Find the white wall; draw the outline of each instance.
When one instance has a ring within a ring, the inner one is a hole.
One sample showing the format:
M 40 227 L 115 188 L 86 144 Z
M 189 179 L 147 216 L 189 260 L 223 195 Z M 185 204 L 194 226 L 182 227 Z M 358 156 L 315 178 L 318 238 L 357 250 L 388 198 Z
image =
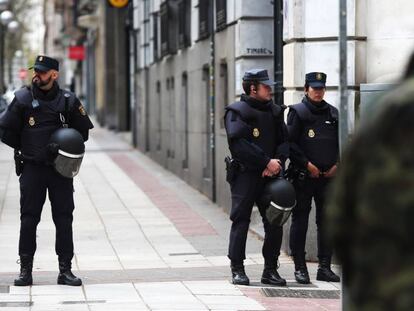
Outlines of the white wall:
M 364 41 L 349 39 L 348 49 L 349 57 L 348 76 L 350 85 L 357 85 L 361 83 L 386 83 L 395 82 L 401 75 L 406 64 L 408 57 L 414 49 L 414 23 L 412 15 L 414 8 L 414 1 L 410 0 L 391 1 L 387 0 L 372 0 L 362 1 L 348 0 L 348 36 L 367 39 Z M 296 86 L 307 71 L 319 69 L 328 73 L 328 85 L 338 85 L 338 70 L 339 54 L 337 42 L 331 41 L 323 41 L 328 38 L 337 37 L 339 32 L 339 0 L 334 1 L 318 0 L 284 0 L 284 40 L 292 43 L 285 45 L 285 82 L 287 86 Z M 313 42 L 296 42 L 298 38 L 306 39 Z
M 236 19 L 243 17 L 265 17 L 263 16 L 273 17 L 273 6 L 269 0 L 235 0 L 235 14 Z
M 409 56 L 414 50 L 414 20 L 413 16 L 414 6 L 414 1 L 410 0 L 400 0 L 396 1 L 382 0 L 367 0 L 367 9 L 365 13 L 358 16 L 359 19 L 365 20 L 367 32 L 367 63 L 366 67 L 367 73 L 367 82 L 372 83 L 392 83 L 400 77 L 404 69 Z

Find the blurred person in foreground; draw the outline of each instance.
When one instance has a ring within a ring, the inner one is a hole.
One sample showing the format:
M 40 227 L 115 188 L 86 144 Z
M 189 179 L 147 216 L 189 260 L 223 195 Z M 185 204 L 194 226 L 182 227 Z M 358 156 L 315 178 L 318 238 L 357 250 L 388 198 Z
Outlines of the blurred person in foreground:
M 342 264 L 343 272 L 344 295 L 346 310 L 414 310 L 414 228 L 413 224 L 414 214 L 414 149 L 412 144 L 414 140 L 414 53 L 403 80 L 400 85 L 388 93 L 372 106 L 370 119 L 362 125 L 345 152 L 341 162 L 341 166 L 334 184 L 334 193 L 328 209 L 329 230 L 338 258 Z

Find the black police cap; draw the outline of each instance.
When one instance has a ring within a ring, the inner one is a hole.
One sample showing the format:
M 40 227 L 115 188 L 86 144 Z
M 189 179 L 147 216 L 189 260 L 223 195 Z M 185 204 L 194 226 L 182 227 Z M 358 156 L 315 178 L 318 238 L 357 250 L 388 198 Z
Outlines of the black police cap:
M 38 55 L 36 58 L 34 66 L 33 66 L 28 69 L 34 69 L 40 71 L 46 72 L 50 70 L 54 70 L 59 71 L 59 63 L 56 59 L 46 56 L 42 55 Z
M 317 88 L 322 88 L 326 87 L 326 80 L 327 76 L 325 73 L 321 72 L 309 72 L 311 73 L 307 73 L 305 77 L 306 84 L 312 87 Z
M 254 69 L 246 71 L 242 79 L 243 79 L 244 82 L 250 82 L 248 81 L 257 82 L 270 86 L 274 86 L 275 82 L 269 78 L 267 70 L 263 69 Z

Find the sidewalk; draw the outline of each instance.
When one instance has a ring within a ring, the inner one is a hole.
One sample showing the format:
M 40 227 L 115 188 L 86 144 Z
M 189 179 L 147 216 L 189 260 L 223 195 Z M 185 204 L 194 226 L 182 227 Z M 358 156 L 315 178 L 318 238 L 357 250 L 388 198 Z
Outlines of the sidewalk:
M 56 285 L 57 270 L 57 258 L 54 252 L 54 227 L 50 212 L 50 204 L 46 203 L 38 229 L 38 246 L 34 263 L 34 286 L 21 288 L 10 286 L 20 267 L 16 264 L 19 227 L 19 187 L 12 160 L 12 151 L 4 145 L 0 146 L 0 310 L 46 311 L 51 310 L 123 310 L 340 310 L 339 285 L 315 281 L 316 264 L 308 264 L 313 283 L 307 286 L 301 286 L 293 281 L 293 264 L 287 255 L 281 256 L 280 274 L 288 280 L 288 288 L 264 287 L 259 283 L 264 261 L 261 255 L 261 241 L 253 234 L 248 236 L 246 270 L 252 282 L 251 286 L 235 286 L 230 283 L 229 261 L 226 256 L 230 223 L 228 216 L 219 207 L 174 175 L 131 147 L 112 132 L 98 128 L 93 130 L 80 173 L 75 179 L 75 203 L 74 224 L 75 256 L 73 262 L 74 273 L 82 278 L 84 285 L 76 288 Z

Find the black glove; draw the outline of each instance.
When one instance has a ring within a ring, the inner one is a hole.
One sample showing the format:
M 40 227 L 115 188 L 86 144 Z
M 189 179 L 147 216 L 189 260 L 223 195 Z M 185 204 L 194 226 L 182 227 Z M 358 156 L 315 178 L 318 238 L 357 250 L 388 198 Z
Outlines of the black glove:
M 46 146 L 46 151 L 48 159 L 48 160 L 52 162 L 57 156 L 58 154 L 59 149 L 59 145 L 55 143 L 51 143 Z

